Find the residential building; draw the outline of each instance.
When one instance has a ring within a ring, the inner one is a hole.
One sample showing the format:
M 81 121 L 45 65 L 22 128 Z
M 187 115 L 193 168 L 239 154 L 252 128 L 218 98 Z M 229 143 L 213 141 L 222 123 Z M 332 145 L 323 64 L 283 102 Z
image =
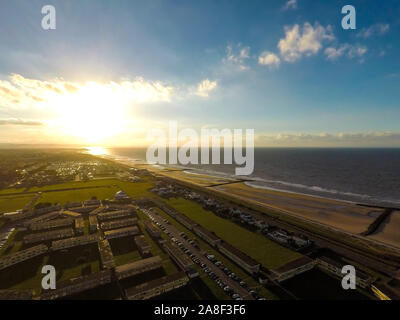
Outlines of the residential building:
M 282 266 L 272 271 L 272 272 L 275 276 L 277 281 L 280 282 L 291 278 L 314 268 L 315 264 L 315 261 L 306 256 L 303 256 Z
M 198 225 L 194 227 L 193 228 L 193 232 L 199 236 L 201 238 L 210 244 L 215 247 L 222 241 L 216 234 L 206 229 L 199 225 Z
M 25 244 L 55 240 L 72 237 L 74 236 L 74 232 L 72 228 L 66 228 L 64 229 L 56 230 L 38 233 L 26 235 L 23 239 L 23 243 Z
M 100 272 L 76 278 L 71 279 L 57 283 L 57 287 L 55 290 L 51 289 L 45 290 L 43 289 L 39 299 L 43 300 L 50 300 L 57 299 L 75 294 L 84 291 L 91 289 L 110 283 L 112 279 L 112 275 L 110 270 L 102 270 Z
M 18 251 L 15 253 L 0 258 L 0 270 L 4 269 L 8 267 L 19 263 L 35 257 L 47 252 L 49 248 L 45 245 L 41 244 L 24 250 Z
M 135 225 L 137 225 L 137 218 L 125 218 L 127 219 L 114 220 L 103 222 L 102 222 L 100 226 L 102 230 L 108 230 Z
M 157 269 L 162 267 L 162 260 L 160 256 L 154 256 L 149 258 L 148 258 L 137 261 L 119 266 L 118 265 L 115 269 L 116 275 L 119 280 L 149 271 Z
M 121 237 L 133 235 L 133 236 L 137 235 L 141 233 L 138 227 L 136 226 L 132 226 L 130 227 L 126 227 L 112 230 L 106 231 L 104 233 L 104 237 L 107 239 L 109 239 Z
M 149 255 L 151 252 L 151 246 L 147 240 L 146 239 L 144 235 L 138 235 L 140 236 L 135 236 L 134 240 L 135 240 L 136 245 L 141 255 L 144 256 Z
M 102 268 L 105 269 L 111 269 L 115 268 L 115 263 L 114 258 L 111 247 L 107 239 L 104 240 L 99 240 L 98 242 L 98 246 L 100 257 L 102 264 Z
M 131 217 L 133 212 L 133 209 L 129 209 L 131 210 L 118 210 L 114 211 L 104 212 L 98 214 L 98 220 L 102 222 L 105 221 L 113 219 L 129 217 Z
M 47 221 L 41 222 L 32 223 L 29 227 L 30 230 L 34 231 L 38 231 L 55 229 L 65 227 L 71 227 L 74 221 L 70 218 L 62 218 L 60 219 L 55 219 Z
M 150 281 L 139 285 L 125 290 L 125 293 L 128 299 L 133 300 L 143 300 L 152 298 L 163 294 L 179 288 L 184 286 L 188 283 L 189 279 L 184 272 L 179 272 L 169 275 L 165 276 L 161 278 Z
M 98 228 L 98 220 L 96 216 L 92 215 L 90 216 L 89 217 L 89 231 L 92 233 L 97 232 Z
M 144 222 L 145 228 L 151 237 L 156 238 L 154 239 L 161 238 L 161 231 L 157 228 L 158 227 L 151 222 L 152 221 L 146 220 Z
M 98 237 L 97 233 L 92 235 L 86 235 L 59 240 L 53 241 L 51 246 L 51 250 L 53 251 L 65 249 L 73 247 L 85 245 L 97 242 L 98 241 Z
M 83 235 L 85 226 L 84 220 L 81 216 L 81 218 L 78 218 L 74 220 L 75 232 L 79 235 Z
M 241 267 L 249 273 L 252 274 L 258 273 L 260 269 L 260 263 L 253 259 L 243 252 L 231 245 L 226 242 L 221 242 L 223 243 L 218 244 L 218 248 L 221 253 L 222 253 Z

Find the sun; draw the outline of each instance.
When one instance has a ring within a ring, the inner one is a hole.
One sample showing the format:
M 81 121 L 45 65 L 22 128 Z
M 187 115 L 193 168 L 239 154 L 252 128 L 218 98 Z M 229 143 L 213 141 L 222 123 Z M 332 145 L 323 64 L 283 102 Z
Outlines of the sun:
M 125 123 L 127 106 L 123 95 L 119 92 L 114 91 L 112 87 L 98 84 L 94 82 L 90 82 L 76 92 L 59 96 L 52 103 L 57 115 L 56 121 L 62 134 L 70 135 L 80 139 L 82 143 L 94 144 L 102 142 L 105 139 L 114 136 L 123 130 Z

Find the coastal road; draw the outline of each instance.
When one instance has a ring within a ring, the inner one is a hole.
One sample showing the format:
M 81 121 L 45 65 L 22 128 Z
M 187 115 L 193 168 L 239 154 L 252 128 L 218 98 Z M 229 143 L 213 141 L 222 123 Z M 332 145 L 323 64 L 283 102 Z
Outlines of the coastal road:
M 180 236 L 181 231 L 171 224 L 165 223 L 164 218 L 145 209 L 139 209 L 144 212 L 147 216 L 152 217 L 161 225 L 166 228 L 166 231 L 170 232 L 169 238 L 175 238 L 184 244 L 185 248 L 189 249 L 200 261 L 202 263 L 206 265 L 211 271 L 215 273 L 218 278 L 235 291 L 244 300 L 254 300 L 247 290 L 240 286 L 238 282 L 230 278 L 221 270 L 203 255 L 201 251 L 192 246 L 187 240 Z

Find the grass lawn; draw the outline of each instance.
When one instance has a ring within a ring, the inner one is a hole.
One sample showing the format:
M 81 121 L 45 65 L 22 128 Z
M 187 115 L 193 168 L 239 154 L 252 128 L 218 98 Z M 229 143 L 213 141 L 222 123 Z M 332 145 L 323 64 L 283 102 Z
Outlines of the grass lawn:
M 300 255 L 273 242 L 261 235 L 245 229 L 228 220 L 217 216 L 210 211 L 203 209 L 198 203 L 181 198 L 172 198 L 168 201 L 168 204 L 209 230 L 215 232 L 219 237 L 228 242 L 261 263 L 266 267 L 270 269 L 275 269 L 299 257 Z
M 35 294 L 39 294 L 41 289 L 41 282 L 44 275 L 41 272 L 43 266 L 47 264 L 48 257 L 42 255 L 29 260 L 29 262 L 23 262 L 0 271 L 0 289 L 35 289 Z
M 98 272 L 100 269 L 100 263 L 98 251 L 97 244 L 90 244 L 88 245 L 75 247 L 57 251 L 50 253 L 48 261 L 49 264 L 54 266 L 56 270 L 56 275 L 57 281 L 63 281 L 68 279 L 90 274 Z
M 33 197 L 33 195 L 16 195 L 10 196 L 12 195 L 8 196 L 4 196 L 0 197 L 0 213 L 10 212 L 15 211 L 19 209 L 23 209 L 29 202 Z
M 109 242 L 113 253 L 116 266 L 122 265 L 128 263 L 142 259 L 134 241 L 134 236 L 127 236 L 125 237 L 110 239 Z
M 149 191 L 148 190 L 154 187 L 154 185 L 151 179 L 147 178 L 148 179 L 143 179 L 139 182 L 134 182 L 134 183 L 122 181 L 118 181 L 117 185 L 131 197 L 134 199 L 138 198 L 149 197 L 154 197 L 155 195 Z
M 38 201 L 40 202 L 59 203 L 63 205 L 69 202 L 75 202 L 88 200 L 93 197 L 97 197 L 97 199 L 103 200 L 107 198 L 113 198 L 115 194 L 119 189 L 116 187 L 110 185 L 105 187 L 97 188 L 80 189 L 63 191 L 55 192 L 44 192 Z

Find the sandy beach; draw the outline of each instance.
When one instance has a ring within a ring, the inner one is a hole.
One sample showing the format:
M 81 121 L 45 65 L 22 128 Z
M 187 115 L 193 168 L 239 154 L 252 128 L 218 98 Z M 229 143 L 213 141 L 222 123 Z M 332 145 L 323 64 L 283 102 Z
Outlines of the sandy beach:
M 138 168 L 144 168 L 158 175 L 175 179 L 189 183 L 199 187 L 206 187 L 224 195 L 246 201 L 268 209 L 271 209 L 297 217 L 309 222 L 320 224 L 333 229 L 362 237 L 360 233 L 366 231 L 368 227 L 383 211 L 383 209 L 364 206 L 359 205 L 355 203 L 320 197 L 302 194 L 267 189 L 265 188 L 257 188 L 250 186 L 238 179 L 234 179 L 207 175 L 181 169 L 170 168 L 145 164 L 127 160 L 125 161 L 117 161 L 127 165 L 134 166 Z M 394 247 L 400 248 L 400 239 L 398 235 L 398 231 L 400 227 L 400 213 L 396 212 L 385 222 L 375 234 L 366 238 L 384 244 Z
M 400 211 L 394 211 L 381 225 L 376 232 L 368 237 L 369 238 L 376 240 L 381 242 L 390 244 L 396 247 L 400 247 Z

